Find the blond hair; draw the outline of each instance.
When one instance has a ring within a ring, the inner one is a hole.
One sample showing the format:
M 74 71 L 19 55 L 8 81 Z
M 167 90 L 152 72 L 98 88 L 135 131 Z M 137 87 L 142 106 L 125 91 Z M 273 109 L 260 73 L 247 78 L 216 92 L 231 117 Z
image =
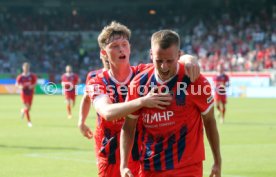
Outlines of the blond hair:
M 169 30 L 161 30 L 159 31 L 154 33 L 151 38 L 151 45 L 153 46 L 155 44 L 159 45 L 162 49 L 166 49 L 173 45 L 176 45 L 179 49 L 180 47 L 180 39 L 179 35 L 175 31 Z
M 112 21 L 109 25 L 105 26 L 103 30 L 101 32 L 98 37 L 98 43 L 100 48 L 103 49 L 110 43 L 115 35 L 118 35 L 123 37 L 127 39 L 128 41 L 129 39 L 130 41 L 131 33 L 130 29 L 126 27 L 126 26 L 119 23 L 115 21 Z

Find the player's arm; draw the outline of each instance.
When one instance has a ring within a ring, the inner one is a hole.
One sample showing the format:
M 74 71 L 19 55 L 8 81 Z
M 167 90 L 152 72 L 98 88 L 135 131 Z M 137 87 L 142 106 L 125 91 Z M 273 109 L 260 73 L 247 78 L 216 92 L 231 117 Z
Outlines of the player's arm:
M 103 117 L 108 121 L 110 121 L 118 119 L 122 117 L 124 117 L 144 107 L 152 108 L 165 109 L 165 105 L 166 106 L 170 105 L 170 100 L 171 102 L 172 98 L 170 94 L 159 94 L 151 92 L 150 92 L 145 96 L 135 99 L 128 102 L 118 103 L 113 103 L 107 95 L 100 95 L 94 99 L 93 104 L 96 111 Z
M 20 77 L 19 75 L 16 79 L 16 81 L 15 86 L 21 90 L 24 88 L 22 84 L 20 82 Z
M 29 89 L 33 89 L 37 83 L 37 76 L 35 75 L 33 75 L 33 78 L 31 79 L 33 79 L 31 84 L 29 85 Z
M 185 64 L 185 68 L 186 72 L 189 77 L 191 81 L 192 82 L 193 82 L 198 78 L 200 74 L 200 70 L 197 58 L 196 57 L 191 55 L 185 54 L 180 57 L 179 62 Z
M 78 126 L 82 134 L 89 139 L 91 139 L 93 137 L 93 133 L 90 128 L 86 125 L 86 120 L 88 116 L 91 104 L 90 98 L 89 97 L 86 92 L 85 92 L 82 98 L 80 105 L 79 117 Z
M 227 75 L 227 80 L 225 84 L 226 87 L 229 87 L 230 85 L 229 77 Z
M 212 107 L 209 112 L 205 113 L 207 114 L 202 115 L 205 129 L 206 135 L 208 139 L 212 152 L 214 160 L 214 162 L 210 176 L 211 177 L 221 177 L 221 164 L 222 160 L 221 159 L 220 148 L 220 144 L 219 135 L 217 127 L 216 122 L 214 115 L 214 107 Z
M 129 168 L 128 167 L 128 163 L 130 155 L 134 140 L 135 132 L 137 121 L 137 119 L 134 119 L 127 117 L 122 128 L 120 136 L 120 168 L 121 176 L 124 177 L 131 177 L 133 176 Z
M 24 88 L 23 85 L 17 82 L 16 81 L 15 86 L 22 90 Z

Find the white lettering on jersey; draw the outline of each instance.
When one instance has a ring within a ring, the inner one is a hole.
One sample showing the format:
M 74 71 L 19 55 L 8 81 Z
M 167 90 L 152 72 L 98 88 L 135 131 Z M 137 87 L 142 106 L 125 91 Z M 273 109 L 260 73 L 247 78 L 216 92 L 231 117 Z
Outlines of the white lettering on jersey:
M 147 114 L 149 113 L 143 114 L 143 122 L 148 124 L 151 123 L 162 122 L 166 121 L 170 121 L 171 117 L 175 114 L 174 113 L 173 111 L 165 111 L 161 112 L 156 112 L 152 114 Z

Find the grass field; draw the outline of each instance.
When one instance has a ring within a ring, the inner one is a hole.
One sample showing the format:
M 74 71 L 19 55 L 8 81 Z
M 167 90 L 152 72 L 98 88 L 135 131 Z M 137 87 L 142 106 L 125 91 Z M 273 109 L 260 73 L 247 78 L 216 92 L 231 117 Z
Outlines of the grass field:
M 33 124 L 33 128 L 28 128 L 25 120 L 21 120 L 19 112 L 21 106 L 21 102 L 18 96 L 12 96 L 0 95 L 0 177 L 92 177 L 97 176 L 97 171 L 93 148 L 93 142 L 82 137 L 77 127 L 77 118 L 80 96 L 77 101 L 77 105 L 74 109 L 73 119 L 69 120 L 66 115 L 65 108 L 65 104 L 62 96 L 35 96 L 34 103 L 31 113 Z M 223 160 L 223 177 L 276 177 L 276 99 L 229 99 L 227 118 L 225 125 L 218 125 L 221 139 L 221 148 Z M 208 144 L 206 142 L 206 160 L 204 164 L 204 176 L 208 176 L 212 163 L 212 158 Z M 95 120 L 91 113 L 88 122 L 94 128 Z

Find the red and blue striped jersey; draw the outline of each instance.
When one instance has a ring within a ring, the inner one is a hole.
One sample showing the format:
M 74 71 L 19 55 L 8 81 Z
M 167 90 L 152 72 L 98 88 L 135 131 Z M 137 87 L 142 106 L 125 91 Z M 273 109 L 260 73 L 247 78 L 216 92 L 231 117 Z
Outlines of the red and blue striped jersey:
M 34 88 L 30 89 L 29 86 L 35 84 L 36 84 L 37 80 L 37 76 L 35 74 L 31 73 L 30 73 L 26 75 L 22 74 L 18 75 L 16 79 L 17 86 L 18 85 L 24 86 L 23 87 L 21 94 L 22 95 L 33 95 L 34 93 Z
M 229 79 L 228 75 L 224 74 L 221 74 L 214 76 L 213 80 L 215 85 L 215 94 L 220 95 L 225 95 L 226 93 L 226 87 L 228 87 L 229 83 Z
M 113 103 L 118 103 L 125 102 L 125 100 L 130 82 L 137 74 L 151 66 L 153 64 L 141 64 L 137 66 L 131 66 L 131 71 L 127 79 L 123 82 L 119 82 L 111 75 L 109 71 L 104 71 L 88 81 L 86 91 L 91 99 L 92 103 L 97 97 L 99 97 L 103 95 L 107 95 Z M 97 122 L 95 131 L 94 136 L 96 147 L 96 155 L 99 157 L 107 158 L 109 164 L 120 163 L 119 146 L 119 141 L 120 133 L 122 126 L 124 122 L 124 118 L 117 119 L 116 121 L 107 121 L 97 112 Z M 139 155 L 138 150 L 135 145 L 132 152 L 132 160 L 139 160 Z M 136 137 L 138 138 L 138 133 Z
M 86 81 L 86 85 L 88 83 L 90 79 L 94 78 L 97 74 L 99 74 L 103 72 L 103 68 L 101 69 L 91 71 L 87 74 Z
M 77 74 L 73 73 L 70 74 L 64 73 L 61 78 L 61 80 L 63 87 L 63 91 L 66 93 L 64 94 L 69 93 L 75 93 L 75 86 L 78 84 L 79 80 L 79 76 Z
M 147 171 L 159 171 L 176 169 L 200 162 L 205 159 L 203 137 L 203 124 L 201 114 L 206 114 L 213 106 L 213 98 L 211 94 L 211 87 L 206 78 L 201 75 L 199 77 L 194 83 L 191 83 L 189 78 L 185 74 L 185 70 L 184 65 L 178 64 L 177 74 L 167 81 L 163 82 L 156 76 L 154 66 L 141 73 L 132 80 L 128 94 L 127 100 L 133 100 L 145 94 L 154 87 L 158 87 L 158 92 L 166 93 L 170 93 L 173 98 L 171 105 L 167 106 L 166 110 L 162 110 L 154 108 L 143 108 L 128 116 L 131 118 L 139 118 L 138 123 L 138 129 L 140 133 L 139 140 L 141 140 L 141 160 L 143 169 Z

